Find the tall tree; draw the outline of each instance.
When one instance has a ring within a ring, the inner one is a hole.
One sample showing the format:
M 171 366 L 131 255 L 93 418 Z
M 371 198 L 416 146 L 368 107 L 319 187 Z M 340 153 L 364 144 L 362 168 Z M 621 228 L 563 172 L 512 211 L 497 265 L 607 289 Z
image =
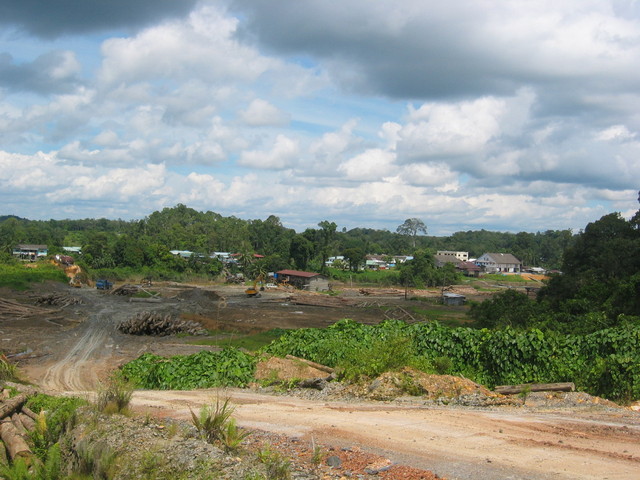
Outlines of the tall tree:
M 327 268 L 326 263 L 329 256 L 331 248 L 331 244 L 335 237 L 336 233 L 337 226 L 335 222 L 331 222 L 324 220 L 326 221 L 320 221 L 318 225 L 321 229 L 321 239 L 322 243 L 321 248 L 321 256 L 322 260 L 321 267 L 321 271 L 325 272 Z
M 412 245 L 414 249 L 416 246 L 416 238 L 419 232 L 426 235 L 427 231 L 427 227 L 423 221 L 417 218 L 409 218 L 404 221 L 404 223 L 398 226 L 396 231 L 400 234 L 410 236 L 412 239 Z

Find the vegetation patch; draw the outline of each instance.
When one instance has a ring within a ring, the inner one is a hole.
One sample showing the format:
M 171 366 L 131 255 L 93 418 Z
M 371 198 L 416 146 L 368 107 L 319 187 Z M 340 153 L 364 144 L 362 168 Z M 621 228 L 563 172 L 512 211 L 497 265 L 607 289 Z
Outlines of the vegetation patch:
M 241 387 L 245 386 L 254 379 L 255 365 L 255 358 L 235 348 L 227 348 L 219 352 L 202 351 L 192 355 L 179 355 L 168 358 L 148 353 L 122 366 L 122 373 L 124 377 L 142 388 L 151 389 L 172 389 L 179 390 L 228 386 Z
M 0 287 L 8 287 L 17 290 L 25 290 L 33 283 L 39 283 L 48 281 L 67 282 L 68 280 L 63 270 L 54 265 L 42 262 L 34 264 L 4 264 L 0 263 Z
M 640 327 L 620 327 L 602 330 L 588 335 L 564 335 L 553 331 L 545 332 L 536 329 L 518 330 L 509 327 L 499 330 L 445 327 L 437 323 L 407 323 L 394 320 L 386 321 L 378 325 L 363 325 L 350 320 L 343 320 L 325 329 L 304 329 L 289 331 L 265 349 L 269 353 L 283 357 L 290 354 L 332 367 L 342 367 L 343 375 L 351 380 L 375 376 L 385 371 L 397 370 L 406 365 L 412 365 L 428 373 L 447 373 L 472 379 L 476 382 L 491 387 L 504 384 L 574 382 L 579 390 L 610 399 L 623 402 L 640 398 Z
M 267 331 L 250 334 L 243 334 L 235 332 L 215 331 L 211 331 L 210 335 L 218 337 L 213 339 L 195 340 L 188 343 L 195 345 L 215 345 L 226 348 L 232 348 L 241 349 L 253 352 L 258 350 L 268 345 L 273 341 L 276 340 L 287 331 L 284 329 L 275 328 Z

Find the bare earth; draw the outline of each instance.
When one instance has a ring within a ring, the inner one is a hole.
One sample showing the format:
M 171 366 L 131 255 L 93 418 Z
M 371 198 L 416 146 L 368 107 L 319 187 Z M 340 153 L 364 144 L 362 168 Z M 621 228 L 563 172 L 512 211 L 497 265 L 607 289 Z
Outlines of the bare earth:
M 640 414 L 627 409 L 580 406 L 573 408 L 554 408 L 506 407 L 479 409 L 430 406 L 416 398 L 392 402 L 317 400 L 263 393 L 258 390 L 229 389 L 224 391 L 237 406 L 236 414 L 240 425 L 338 446 L 355 447 L 384 456 L 393 462 L 431 471 L 450 479 L 640 479 Z M 378 322 L 384 317 L 376 308 L 351 308 L 339 309 L 290 305 L 286 303 L 287 291 L 266 291 L 260 299 L 246 299 L 240 287 L 207 286 L 205 290 L 166 285 L 162 289 L 162 303 L 131 303 L 128 298 L 104 294 L 93 289 L 68 289 L 68 294 L 82 298 L 83 304 L 67 307 L 49 318 L 0 320 L 1 349 L 20 362 L 22 372 L 43 390 L 55 393 L 83 394 L 95 389 L 98 381 L 113 369 L 145 352 L 167 355 L 192 353 L 201 348 L 186 344 L 188 339 L 125 336 L 116 330 L 117 324 L 144 310 L 157 310 L 187 313 L 209 327 L 216 326 L 235 331 L 253 331 L 277 327 L 324 326 L 346 317 L 365 322 Z M 137 391 L 133 400 L 134 407 L 162 417 L 189 419 L 190 410 L 209 402 L 220 393 L 215 390 L 193 391 Z M 402 304 L 403 298 L 380 298 L 375 301 Z M 25 302 L 32 301 L 26 293 L 17 298 Z M 3 290 L 0 295 L 17 297 Z

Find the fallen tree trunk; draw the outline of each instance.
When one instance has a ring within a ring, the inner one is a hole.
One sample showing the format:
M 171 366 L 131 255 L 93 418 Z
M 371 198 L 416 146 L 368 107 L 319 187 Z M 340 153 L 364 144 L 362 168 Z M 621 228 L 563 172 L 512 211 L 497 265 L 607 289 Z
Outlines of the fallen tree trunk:
M 8 399 L 0 404 L 0 419 L 7 417 L 19 410 L 26 401 L 28 397 L 26 394 L 20 394 L 15 397 Z
M 23 406 L 21 410 L 22 413 L 29 417 L 34 421 L 37 421 L 38 419 L 38 414 L 37 414 L 27 407 L 25 406 Z
M 12 422 L 5 420 L 0 423 L 0 436 L 9 454 L 12 461 L 19 457 L 25 458 L 27 461 L 31 458 L 33 454 L 23 437 L 17 432 Z
M 560 392 L 571 392 L 575 391 L 575 384 L 571 382 L 566 382 L 562 383 L 534 384 L 505 385 L 501 386 L 496 386 L 494 390 L 497 393 L 507 395 L 519 394 L 525 392 L 555 391 Z
M 25 415 L 24 410 L 24 406 L 22 412 L 17 414 L 21 423 L 27 431 L 31 431 L 35 430 L 36 422 L 26 414 Z
M 26 428 L 23 424 L 18 414 L 14 413 L 11 417 L 11 421 L 15 428 L 17 433 L 22 436 L 25 437 L 27 433 L 27 429 Z
M 286 355 L 285 359 L 286 358 L 292 360 L 299 361 L 309 366 L 328 373 L 331 374 L 334 372 L 334 369 L 330 367 L 323 365 L 298 357 L 291 355 Z

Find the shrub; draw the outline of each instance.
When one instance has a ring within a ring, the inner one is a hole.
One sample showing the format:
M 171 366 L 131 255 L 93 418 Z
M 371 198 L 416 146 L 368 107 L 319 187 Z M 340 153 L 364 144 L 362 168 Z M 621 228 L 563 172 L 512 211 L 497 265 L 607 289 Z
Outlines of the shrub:
M 96 409 L 103 413 L 127 413 L 129 404 L 134 390 L 133 384 L 117 372 L 109 377 L 106 384 L 100 386 L 98 390 L 96 404 Z

